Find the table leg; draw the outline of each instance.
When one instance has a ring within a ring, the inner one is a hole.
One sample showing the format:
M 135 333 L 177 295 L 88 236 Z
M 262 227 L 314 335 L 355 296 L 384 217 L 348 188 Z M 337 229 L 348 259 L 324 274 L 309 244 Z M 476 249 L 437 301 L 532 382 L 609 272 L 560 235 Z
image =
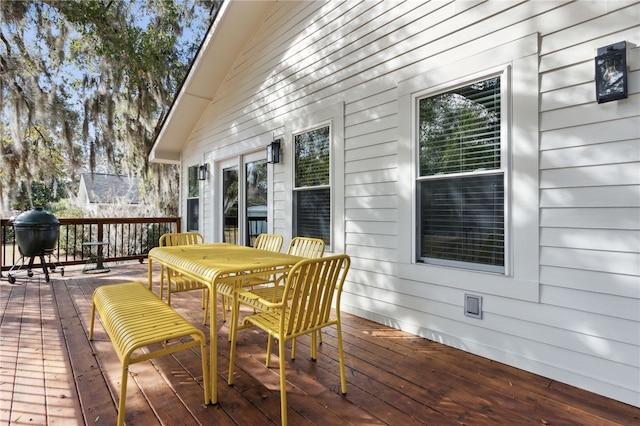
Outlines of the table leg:
M 210 325 L 210 345 L 209 349 L 210 357 L 211 401 L 212 404 L 217 404 L 218 395 L 217 392 L 217 322 L 216 324 L 217 316 L 217 292 L 215 282 L 213 279 L 209 290 L 210 316 L 209 327 Z
M 148 288 L 151 292 L 152 290 L 152 258 L 150 257 L 148 257 Z
M 101 244 L 97 246 L 96 251 L 97 251 L 96 258 L 96 269 L 100 270 L 105 269 L 106 269 L 103 264 L 104 260 L 104 258 L 103 245 Z

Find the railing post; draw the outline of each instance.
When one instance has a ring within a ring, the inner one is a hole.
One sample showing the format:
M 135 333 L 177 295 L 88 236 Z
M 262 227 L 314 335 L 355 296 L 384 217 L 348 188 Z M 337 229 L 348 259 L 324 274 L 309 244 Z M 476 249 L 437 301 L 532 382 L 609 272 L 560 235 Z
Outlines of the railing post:
M 103 262 L 104 257 L 103 250 L 103 245 L 99 244 L 97 247 L 96 269 L 104 269 Z M 104 231 L 103 226 L 104 225 L 102 221 L 99 221 L 97 225 L 97 242 L 103 242 Z
M 4 254 L 3 252 L 5 243 L 5 230 L 4 226 L 0 226 L 0 278 L 4 277 L 3 276 L 2 272 L 3 268 Z

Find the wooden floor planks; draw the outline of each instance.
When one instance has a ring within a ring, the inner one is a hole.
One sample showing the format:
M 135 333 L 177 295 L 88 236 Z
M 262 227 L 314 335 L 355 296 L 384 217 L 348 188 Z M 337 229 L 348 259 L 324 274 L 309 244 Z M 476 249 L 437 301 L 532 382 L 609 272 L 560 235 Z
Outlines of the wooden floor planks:
M 298 338 L 297 358 L 293 362 L 287 349 L 287 374 L 290 425 L 481 425 L 510 424 L 587 425 L 640 425 L 640 409 L 476 356 L 350 315 L 343 315 L 343 324 L 347 379 L 347 397 L 340 396 L 339 387 L 336 328 L 325 331 L 316 362 L 309 360 L 310 338 Z M 5 278 L 0 281 L 0 424 L 73 425 L 115 425 L 120 384 L 120 363 L 100 323 L 96 323 L 94 342 L 87 340 L 92 292 L 97 286 L 133 280 L 146 281 L 147 265 L 131 263 L 114 266 L 108 274 L 85 275 L 74 269 L 67 269 L 65 277 L 53 273 L 50 284 L 38 275 L 9 284 Z M 233 425 L 278 424 L 280 416 L 277 354 L 272 354 L 272 369 L 264 368 L 266 336 L 254 330 L 240 331 L 234 385 L 226 386 L 228 359 L 227 325 L 219 321 L 218 360 L 219 405 L 205 407 L 203 400 L 200 354 L 197 350 L 188 350 L 131 366 L 127 396 L 126 423 L 132 425 L 174 424 L 195 425 L 204 424 Z M 208 334 L 208 327 L 201 326 L 200 292 L 175 294 L 172 304 L 181 314 Z

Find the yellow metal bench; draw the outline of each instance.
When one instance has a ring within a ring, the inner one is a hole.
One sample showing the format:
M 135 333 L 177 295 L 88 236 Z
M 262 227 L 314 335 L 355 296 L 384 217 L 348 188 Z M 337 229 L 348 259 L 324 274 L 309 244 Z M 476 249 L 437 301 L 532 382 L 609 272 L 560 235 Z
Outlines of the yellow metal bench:
M 118 284 L 102 286 L 94 290 L 89 335 L 89 340 L 93 340 L 94 321 L 96 309 L 122 364 L 122 374 L 117 425 L 122 425 L 124 421 L 128 369 L 129 365 L 200 345 L 201 354 L 205 405 L 210 399 L 210 388 L 206 354 L 206 340 L 203 332 L 195 327 L 138 281 Z M 149 348 L 149 345 L 161 344 L 160 348 Z M 146 351 L 141 349 L 147 347 Z

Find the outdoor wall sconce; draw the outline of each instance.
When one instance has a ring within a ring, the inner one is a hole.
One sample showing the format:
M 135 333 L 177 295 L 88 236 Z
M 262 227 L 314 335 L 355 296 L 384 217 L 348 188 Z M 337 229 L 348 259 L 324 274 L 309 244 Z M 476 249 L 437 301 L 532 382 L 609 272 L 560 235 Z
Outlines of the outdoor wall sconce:
M 267 145 L 267 163 L 275 164 L 280 162 L 280 155 L 281 139 L 275 139 L 271 144 Z
M 617 43 L 602 47 L 597 49 L 597 55 L 595 59 L 595 73 L 596 93 L 597 103 L 603 103 L 628 97 L 627 78 L 626 47 L 626 42 L 622 41 Z
M 206 163 L 199 165 L 198 174 L 198 179 L 201 181 L 205 181 L 207 180 L 208 172 L 208 164 Z

